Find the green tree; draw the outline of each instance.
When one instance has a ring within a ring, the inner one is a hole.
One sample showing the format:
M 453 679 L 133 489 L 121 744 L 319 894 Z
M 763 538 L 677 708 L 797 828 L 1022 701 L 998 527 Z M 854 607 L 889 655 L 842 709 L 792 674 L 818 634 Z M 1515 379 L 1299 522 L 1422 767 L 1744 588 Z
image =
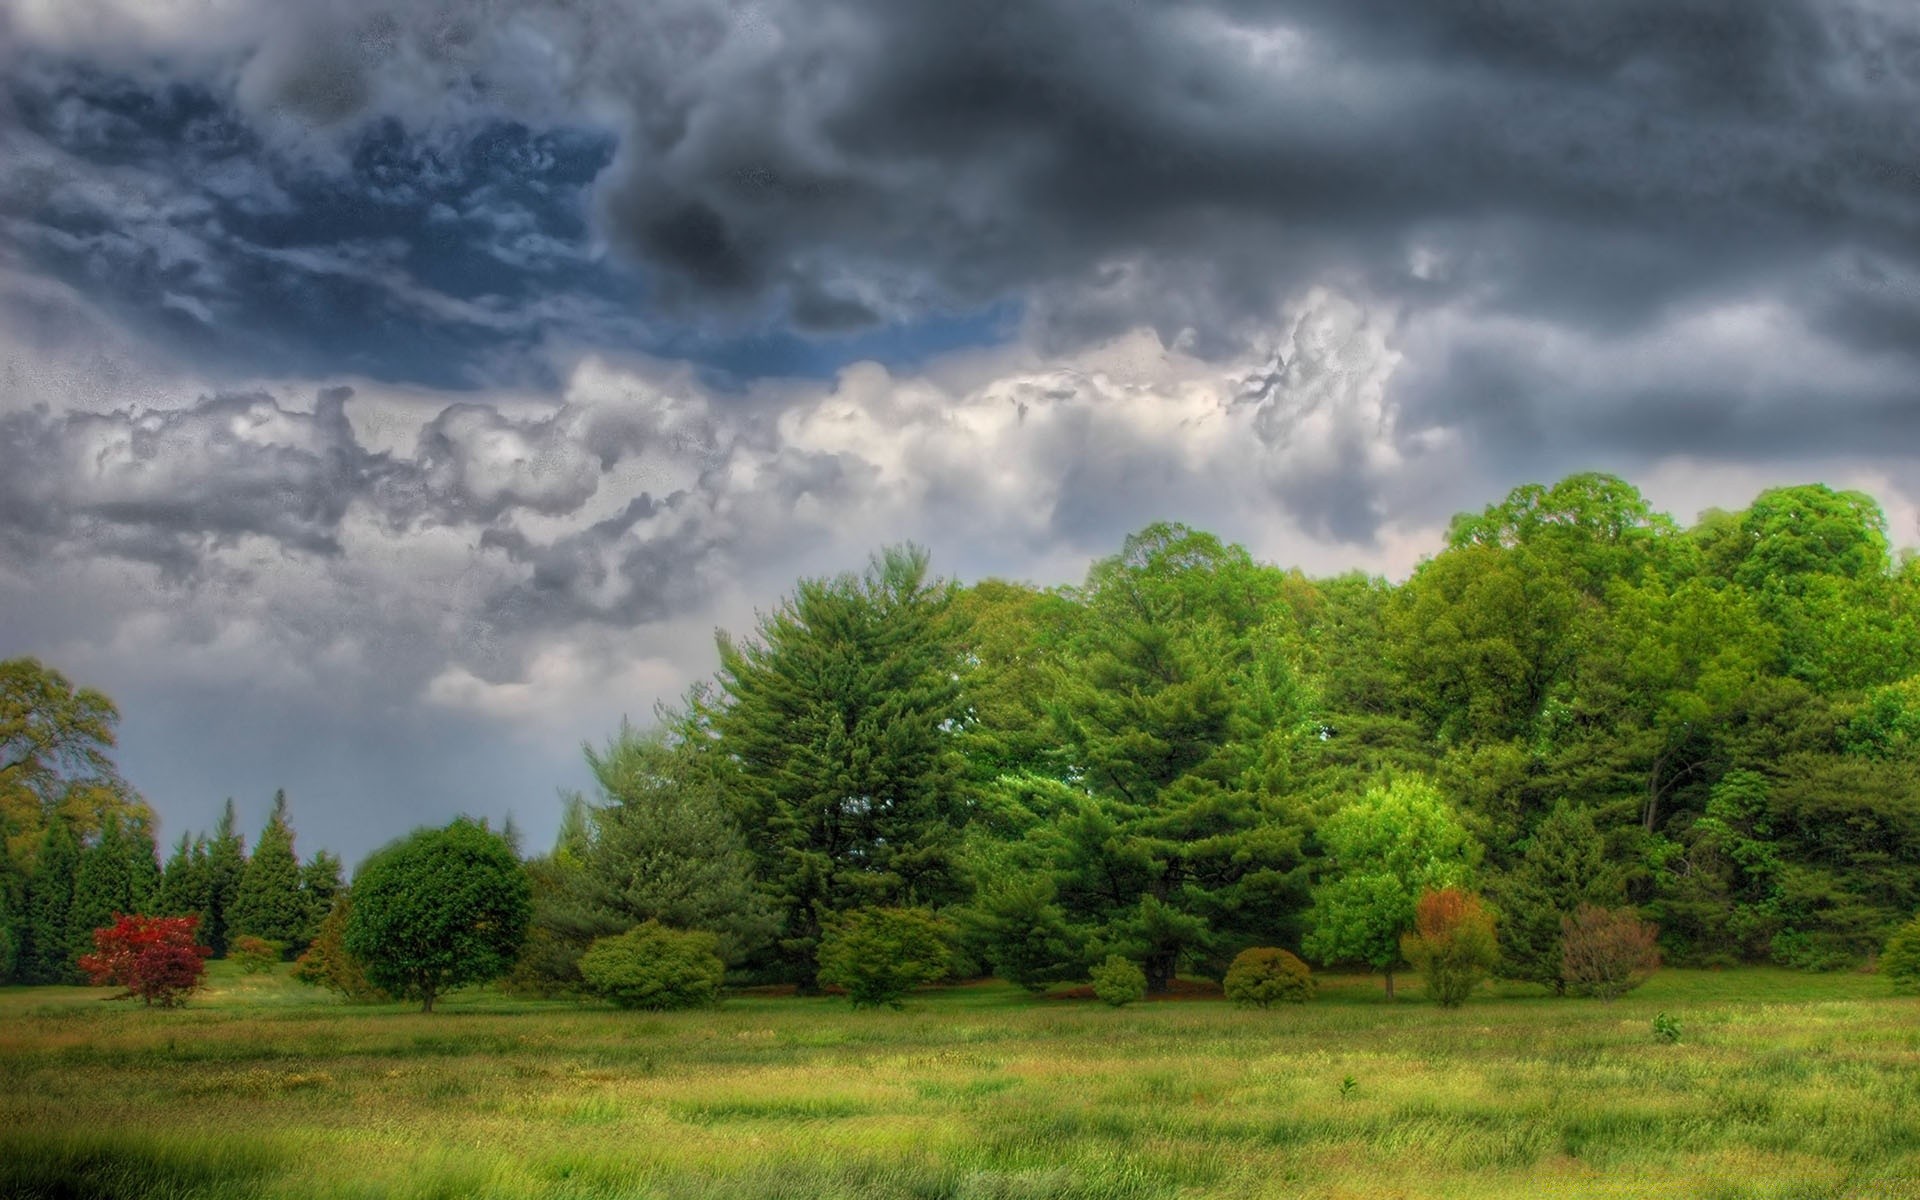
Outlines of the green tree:
M 709 720 L 728 773 L 724 779 L 777 921 L 776 959 L 783 972 L 804 990 L 816 986 L 818 946 L 825 922 L 834 914 L 861 907 L 941 905 L 962 897 L 954 853 L 967 812 L 967 789 L 957 739 L 966 719 L 961 659 L 954 636 L 953 588 L 929 577 L 927 554 L 913 547 L 882 551 L 863 576 L 801 581 L 793 597 L 761 620 L 755 639 L 737 642 L 721 634 L 719 694 L 699 715 Z
M 316 852 L 312 859 L 300 868 L 300 895 L 303 913 L 301 930 L 292 947 L 296 953 L 304 949 L 318 935 L 319 929 L 333 909 L 338 895 L 343 891 L 345 878 L 342 863 L 338 857 L 323 849 Z
M 1897 927 L 1889 937 L 1880 960 L 1881 973 L 1886 976 L 1897 994 L 1920 992 L 1920 915 Z
M 948 976 L 953 965 L 955 932 L 950 923 L 921 908 L 866 908 L 835 915 L 823 933 L 819 954 L 819 978 L 822 983 L 844 987 L 855 1008 L 886 1006 L 900 1009 L 904 997 L 911 989 Z
M 1542 984 L 1564 993 L 1560 956 L 1562 921 L 1584 903 L 1609 908 L 1625 902 L 1625 871 L 1610 859 L 1607 846 L 1590 812 L 1561 799 L 1532 831 L 1518 864 L 1492 881 L 1489 891 L 1501 914 L 1501 973 L 1504 977 Z
M 120 715 L 110 699 L 93 688 L 76 688 L 60 673 L 31 658 L 0 660 L 0 787 L 26 786 L 49 800 L 74 778 L 114 778 L 115 771 L 107 752 L 115 743 L 113 728 Z
M 1362 797 L 1328 817 L 1316 833 L 1325 854 L 1324 880 L 1315 890 L 1305 951 L 1323 963 L 1361 962 L 1384 972 L 1388 999 L 1394 996 L 1394 974 L 1401 961 L 1401 935 L 1413 926 L 1417 900 L 1424 891 L 1467 885 L 1471 879 L 1481 852 L 1456 815 L 1430 783 L 1420 777 L 1402 776 L 1368 790 Z
M 369 856 L 355 875 L 344 943 L 373 984 L 394 995 L 421 1000 L 423 1012 L 431 1012 L 437 998 L 455 987 L 497 979 L 511 967 L 525 935 L 532 907 L 526 871 L 505 840 L 482 824 L 463 817 L 440 829 L 421 829 Z
M 100 834 L 81 852 L 74 874 L 73 896 L 68 931 L 69 954 L 74 958 L 94 950 L 94 930 L 113 926 L 118 915 L 144 914 L 150 903 L 157 869 L 151 838 L 143 827 L 127 828 L 116 814 L 109 814 Z
M 195 837 L 182 833 L 163 869 L 156 905 L 159 915 L 199 917 L 196 934 L 203 937 L 210 921 L 211 901 L 211 882 L 207 861 L 207 842 L 204 835 Z
M 232 934 L 232 913 L 246 868 L 245 841 L 238 831 L 234 802 L 228 798 L 208 849 L 207 866 L 209 913 L 206 942 L 215 958 L 225 957 Z
M 597 939 L 580 959 L 580 972 L 591 990 L 622 1008 L 663 1011 L 708 1006 L 717 1001 L 726 970 L 714 934 L 704 931 L 671 929 L 651 920 L 635 926 L 621 935 Z
M 80 978 L 74 959 L 73 919 L 76 876 L 82 852 L 65 820 L 57 815 L 46 826 L 27 890 L 21 973 L 25 982 L 45 984 L 78 982 Z
M 302 880 L 284 791 L 277 791 L 269 818 L 241 874 L 227 917 L 226 935 L 230 944 L 239 936 L 253 936 L 288 947 L 302 942 L 309 928 L 309 909 L 301 888 Z

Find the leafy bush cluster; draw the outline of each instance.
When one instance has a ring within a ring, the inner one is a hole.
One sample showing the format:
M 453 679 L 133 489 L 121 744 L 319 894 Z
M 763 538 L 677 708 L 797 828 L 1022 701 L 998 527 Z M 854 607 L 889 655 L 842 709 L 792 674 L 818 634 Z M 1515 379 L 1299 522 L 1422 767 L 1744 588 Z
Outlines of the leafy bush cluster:
M 949 976 L 954 965 L 956 932 L 951 923 L 922 908 L 869 908 L 852 910 L 835 920 L 824 932 L 819 951 L 819 982 L 844 988 L 855 1007 L 901 1007 L 903 997 L 914 988 Z
M 1900 927 L 1890 937 L 1880 958 L 1879 964 L 1881 972 L 1888 978 L 1897 994 L 1920 993 L 1920 914 Z
M 1425 977 L 1428 994 L 1443 1007 L 1459 1007 L 1500 961 L 1494 919 L 1477 897 L 1455 887 L 1423 893 L 1416 905 L 1414 930 L 1402 936 L 1402 953 Z
M 1585 904 L 1564 920 L 1561 954 L 1567 989 L 1578 995 L 1594 996 L 1609 1001 L 1643 984 L 1659 966 L 1658 929 L 1627 909 L 1607 909 Z
M 229 958 L 235 961 L 246 975 L 257 974 L 265 971 L 280 960 L 283 948 L 280 944 L 252 935 L 242 935 L 232 942 L 229 952 Z
M 1147 979 L 1144 971 L 1139 965 L 1120 955 L 1110 955 L 1092 972 L 1091 983 L 1095 996 L 1104 1003 L 1117 1008 L 1142 1000 L 1147 993 Z

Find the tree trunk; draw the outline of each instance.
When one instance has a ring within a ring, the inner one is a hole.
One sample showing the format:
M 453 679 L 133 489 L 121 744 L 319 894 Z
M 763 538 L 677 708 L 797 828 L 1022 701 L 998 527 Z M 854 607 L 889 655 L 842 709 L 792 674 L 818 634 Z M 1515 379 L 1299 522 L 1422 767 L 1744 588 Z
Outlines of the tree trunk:
M 1395 998 L 1395 988 L 1394 971 L 1390 968 L 1385 970 L 1385 990 L 1387 1001 L 1392 1002 Z
M 1161 995 L 1168 993 L 1175 973 L 1176 955 L 1168 953 L 1150 954 L 1143 964 L 1148 994 Z
M 436 997 L 434 989 L 430 986 L 423 988 L 423 1005 L 422 1010 L 423 1014 L 428 1014 L 432 1013 Z

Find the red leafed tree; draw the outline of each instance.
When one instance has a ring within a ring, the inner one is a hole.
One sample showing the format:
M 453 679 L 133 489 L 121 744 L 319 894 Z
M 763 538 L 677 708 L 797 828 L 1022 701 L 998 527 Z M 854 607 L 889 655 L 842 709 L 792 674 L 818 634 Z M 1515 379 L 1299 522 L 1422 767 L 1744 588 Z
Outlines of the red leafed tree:
M 96 953 L 80 957 L 79 964 L 95 986 L 119 985 L 126 990 L 122 998 L 139 997 L 148 1005 L 176 1006 L 201 985 L 204 962 L 211 950 L 194 942 L 198 917 L 156 917 L 116 914 L 114 925 L 93 931 Z

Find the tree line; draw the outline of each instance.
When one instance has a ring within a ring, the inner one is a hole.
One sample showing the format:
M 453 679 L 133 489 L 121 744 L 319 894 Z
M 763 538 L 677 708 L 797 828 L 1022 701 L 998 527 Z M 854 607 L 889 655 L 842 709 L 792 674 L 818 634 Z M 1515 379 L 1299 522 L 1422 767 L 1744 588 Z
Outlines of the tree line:
M 556 846 L 533 861 L 535 925 L 517 976 L 525 987 L 567 990 L 588 945 L 644 922 L 713 932 L 736 978 L 819 986 L 823 940 L 876 910 L 922 912 L 949 923 L 965 968 L 1040 987 L 1123 956 L 1159 991 L 1185 970 L 1219 975 L 1247 947 L 1293 947 L 1322 962 L 1397 967 L 1423 890 L 1473 888 L 1498 916 L 1503 974 L 1560 988 L 1562 928 L 1582 908 L 1629 911 L 1655 922 L 1668 960 L 1696 964 L 1769 961 L 1822 970 L 1867 960 L 1920 905 L 1920 561 L 1892 556 L 1883 513 L 1868 496 L 1815 485 L 1768 490 L 1743 512 L 1711 511 L 1684 528 L 1617 477 L 1589 473 L 1526 488 L 1452 522 L 1446 546 L 1400 584 L 1358 573 L 1320 579 L 1255 561 L 1245 549 L 1176 523 L 1148 526 L 1071 588 L 941 581 L 914 547 L 884 550 L 864 574 L 804 580 L 744 637 L 719 637 L 720 670 L 644 733 L 627 728 L 589 755 L 597 794 L 573 800 Z
M 215 831 L 181 835 L 163 866 L 157 851 L 153 811 L 118 774 L 110 757 L 118 711 L 103 694 L 74 686 L 58 672 L 28 658 L 0 662 L 0 829 L 5 834 L 5 853 L 0 855 L 0 983 L 71 984 L 86 980 L 77 960 L 95 950 L 94 931 L 112 926 L 119 914 L 198 918 L 194 936 L 215 957 L 226 957 L 241 938 L 257 938 L 281 956 L 296 955 L 312 941 L 343 886 L 342 864 L 324 849 L 303 864 L 297 858 L 286 795 L 276 794 L 271 813 L 250 854 L 237 825 L 234 803 L 229 799 Z

